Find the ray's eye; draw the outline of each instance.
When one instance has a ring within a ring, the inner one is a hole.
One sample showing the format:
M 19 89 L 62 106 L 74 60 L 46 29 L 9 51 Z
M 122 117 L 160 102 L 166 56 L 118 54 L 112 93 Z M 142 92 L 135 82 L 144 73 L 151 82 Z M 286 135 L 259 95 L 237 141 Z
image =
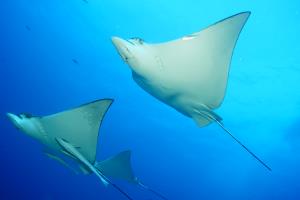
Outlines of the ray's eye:
M 144 40 L 138 37 L 134 37 L 130 39 L 133 41 L 134 41 L 134 42 L 142 45 L 144 42 Z
M 33 117 L 32 114 L 26 113 L 21 113 L 20 116 L 22 118 L 32 118 Z

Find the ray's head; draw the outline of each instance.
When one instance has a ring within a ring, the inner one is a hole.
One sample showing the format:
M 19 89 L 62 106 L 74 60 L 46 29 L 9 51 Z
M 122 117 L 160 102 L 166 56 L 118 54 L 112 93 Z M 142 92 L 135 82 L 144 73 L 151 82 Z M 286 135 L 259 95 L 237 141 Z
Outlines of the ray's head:
M 136 73 L 142 76 L 144 76 L 150 72 L 151 68 L 151 66 L 155 61 L 153 56 L 151 56 L 151 52 L 148 44 L 143 41 L 142 39 L 138 38 L 132 38 L 127 40 L 117 37 L 112 37 L 112 42 L 123 61 L 127 63 L 132 70 Z
M 8 113 L 6 114 L 8 118 L 13 124 L 16 128 L 24 132 L 28 135 L 35 138 L 38 136 L 38 132 L 37 129 L 34 124 L 32 120 L 34 118 L 29 114 L 23 114 L 17 115 L 10 113 Z

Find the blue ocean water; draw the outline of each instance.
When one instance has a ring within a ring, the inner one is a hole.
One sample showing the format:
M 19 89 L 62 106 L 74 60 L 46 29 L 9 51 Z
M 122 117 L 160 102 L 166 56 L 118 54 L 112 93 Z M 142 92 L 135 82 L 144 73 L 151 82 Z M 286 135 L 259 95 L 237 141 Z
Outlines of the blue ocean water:
M 111 187 L 105 188 L 95 176 L 77 175 L 42 154 L 43 146 L 14 128 L 5 116 L 6 112 L 20 113 L 27 112 L 37 115 L 47 115 L 80 105 L 101 98 L 114 98 L 115 102 L 107 114 L 100 131 L 97 158 L 101 160 L 127 149 L 132 149 L 132 164 L 136 175 L 146 184 L 162 193 L 170 199 L 205 200 L 233 199 L 254 200 L 279 199 L 300 199 L 300 84 L 300 38 L 300 2 L 296 0 L 284 1 L 224 1 L 168 0 L 164 1 L 136 0 L 85 1 L 79 0 L 67 1 L 3 0 L 0 5 L 0 90 L 1 94 L 0 115 L 1 134 L 0 147 L 1 156 L 0 175 L 0 200 L 31 199 L 49 200 L 56 199 L 126 199 Z M 163 42 L 196 32 L 213 23 L 234 14 L 248 10 L 252 13 L 239 38 L 233 57 L 226 96 L 222 105 L 216 112 L 221 115 L 227 128 L 247 146 L 265 161 L 274 170 L 270 173 L 250 156 L 215 124 L 199 129 L 193 121 L 153 98 L 134 83 L 129 69 L 120 58 L 109 38 L 115 35 L 125 38 L 140 37 L 149 42 Z M 148 192 L 122 181 L 114 180 L 135 199 L 148 200 L 157 198 Z

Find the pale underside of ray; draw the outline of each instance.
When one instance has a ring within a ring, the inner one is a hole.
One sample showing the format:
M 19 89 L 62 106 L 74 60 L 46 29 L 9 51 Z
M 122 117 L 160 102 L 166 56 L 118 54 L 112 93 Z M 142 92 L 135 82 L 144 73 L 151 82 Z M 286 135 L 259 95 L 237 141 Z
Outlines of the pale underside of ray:
M 160 59 L 161 65 L 160 80 L 162 85 L 175 93 L 182 94 L 195 102 L 202 103 L 211 109 L 215 109 L 222 103 L 225 93 L 230 63 L 234 47 L 241 31 L 251 12 L 245 12 L 230 17 L 218 22 L 199 32 L 176 40 L 164 43 L 156 44 L 151 45 L 153 51 Z
M 77 150 L 91 163 L 95 162 L 99 128 L 100 128 L 101 123 L 104 116 L 112 102 L 112 99 L 103 99 L 87 104 L 81 106 L 70 110 L 47 116 L 43 117 L 37 119 L 40 124 L 40 128 L 43 133 L 44 138 L 47 145 L 56 150 L 61 150 L 61 147 L 57 143 L 56 139 L 61 138 L 67 141 L 75 147 L 79 149 Z
M 267 165 L 228 131 L 221 122 L 222 118 L 212 111 L 214 109 L 220 106 L 224 98 L 226 90 L 229 69 L 234 48 L 240 33 L 251 12 L 243 12 L 220 21 L 197 33 L 183 37 L 183 38 L 169 42 L 153 45 L 152 46 L 153 53 L 159 57 L 160 61 L 160 77 L 161 85 L 184 99 L 176 103 L 165 101 L 179 110 L 178 107 L 195 106 L 195 115 L 189 113 L 200 126 L 204 126 L 214 121 L 219 125 L 239 144 L 267 169 L 271 171 L 271 168 Z
M 165 92 L 176 98 L 165 97 L 164 101 L 180 111 L 183 111 L 195 120 L 199 126 L 204 126 L 214 121 L 223 129 L 239 144 L 267 169 L 271 171 L 271 168 L 267 165 L 228 131 L 221 122 L 222 118 L 212 111 L 214 109 L 220 106 L 224 98 L 226 90 L 229 69 L 234 48 L 240 33 L 251 12 L 243 12 L 220 21 L 197 33 L 192 34 L 176 40 L 164 43 L 151 45 L 152 52 L 159 60 L 159 80 L 161 87 L 165 88 Z M 192 113 L 186 113 L 191 111 L 186 107 L 192 107 Z

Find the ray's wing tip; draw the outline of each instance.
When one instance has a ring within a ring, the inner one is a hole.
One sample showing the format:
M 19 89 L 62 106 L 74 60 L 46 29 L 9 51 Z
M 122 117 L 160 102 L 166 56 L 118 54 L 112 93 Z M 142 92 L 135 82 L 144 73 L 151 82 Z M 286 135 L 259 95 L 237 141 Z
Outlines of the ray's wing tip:
M 250 15 L 251 13 L 251 11 L 244 11 L 239 14 L 245 14 Z
M 225 19 L 236 18 L 243 18 L 248 19 L 251 14 L 251 11 L 244 11 L 234 14 L 227 18 Z
M 83 104 L 82 105 L 82 106 L 91 104 L 95 103 L 108 102 L 110 106 L 114 101 L 114 99 L 112 98 L 101 98 L 103 99 L 99 99 Z
M 80 105 L 79 107 L 92 104 L 106 101 L 112 102 L 115 100 L 112 98 L 100 98 L 102 99 L 98 99 L 91 101 L 88 102 Z
M 251 14 L 251 11 L 245 11 L 238 13 L 228 18 L 234 18 L 240 20 L 238 21 L 243 21 L 243 24 L 245 24 L 248 20 Z
M 246 17 L 244 18 L 249 18 L 250 14 L 251 16 L 251 11 L 244 11 L 237 14 L 238 15 L 243 15 Z
M 107 101 L 112 102 L 115 100 L 112 98 L 101 98 L 103 99 L 98 99 L 91 102 L 91 103 L 96 102 Z
M 100 101 L 108 101 L 111 105 L 114 101 L 114 99 L 113 98 L 103 98 L 105 99 L 100 99 Z
M 241 17 L 247 19 L 248 19 L 251 14 L 251 11 L 244 11 L 237 13 L 227 18 L 224 19 L 237 18 Z

